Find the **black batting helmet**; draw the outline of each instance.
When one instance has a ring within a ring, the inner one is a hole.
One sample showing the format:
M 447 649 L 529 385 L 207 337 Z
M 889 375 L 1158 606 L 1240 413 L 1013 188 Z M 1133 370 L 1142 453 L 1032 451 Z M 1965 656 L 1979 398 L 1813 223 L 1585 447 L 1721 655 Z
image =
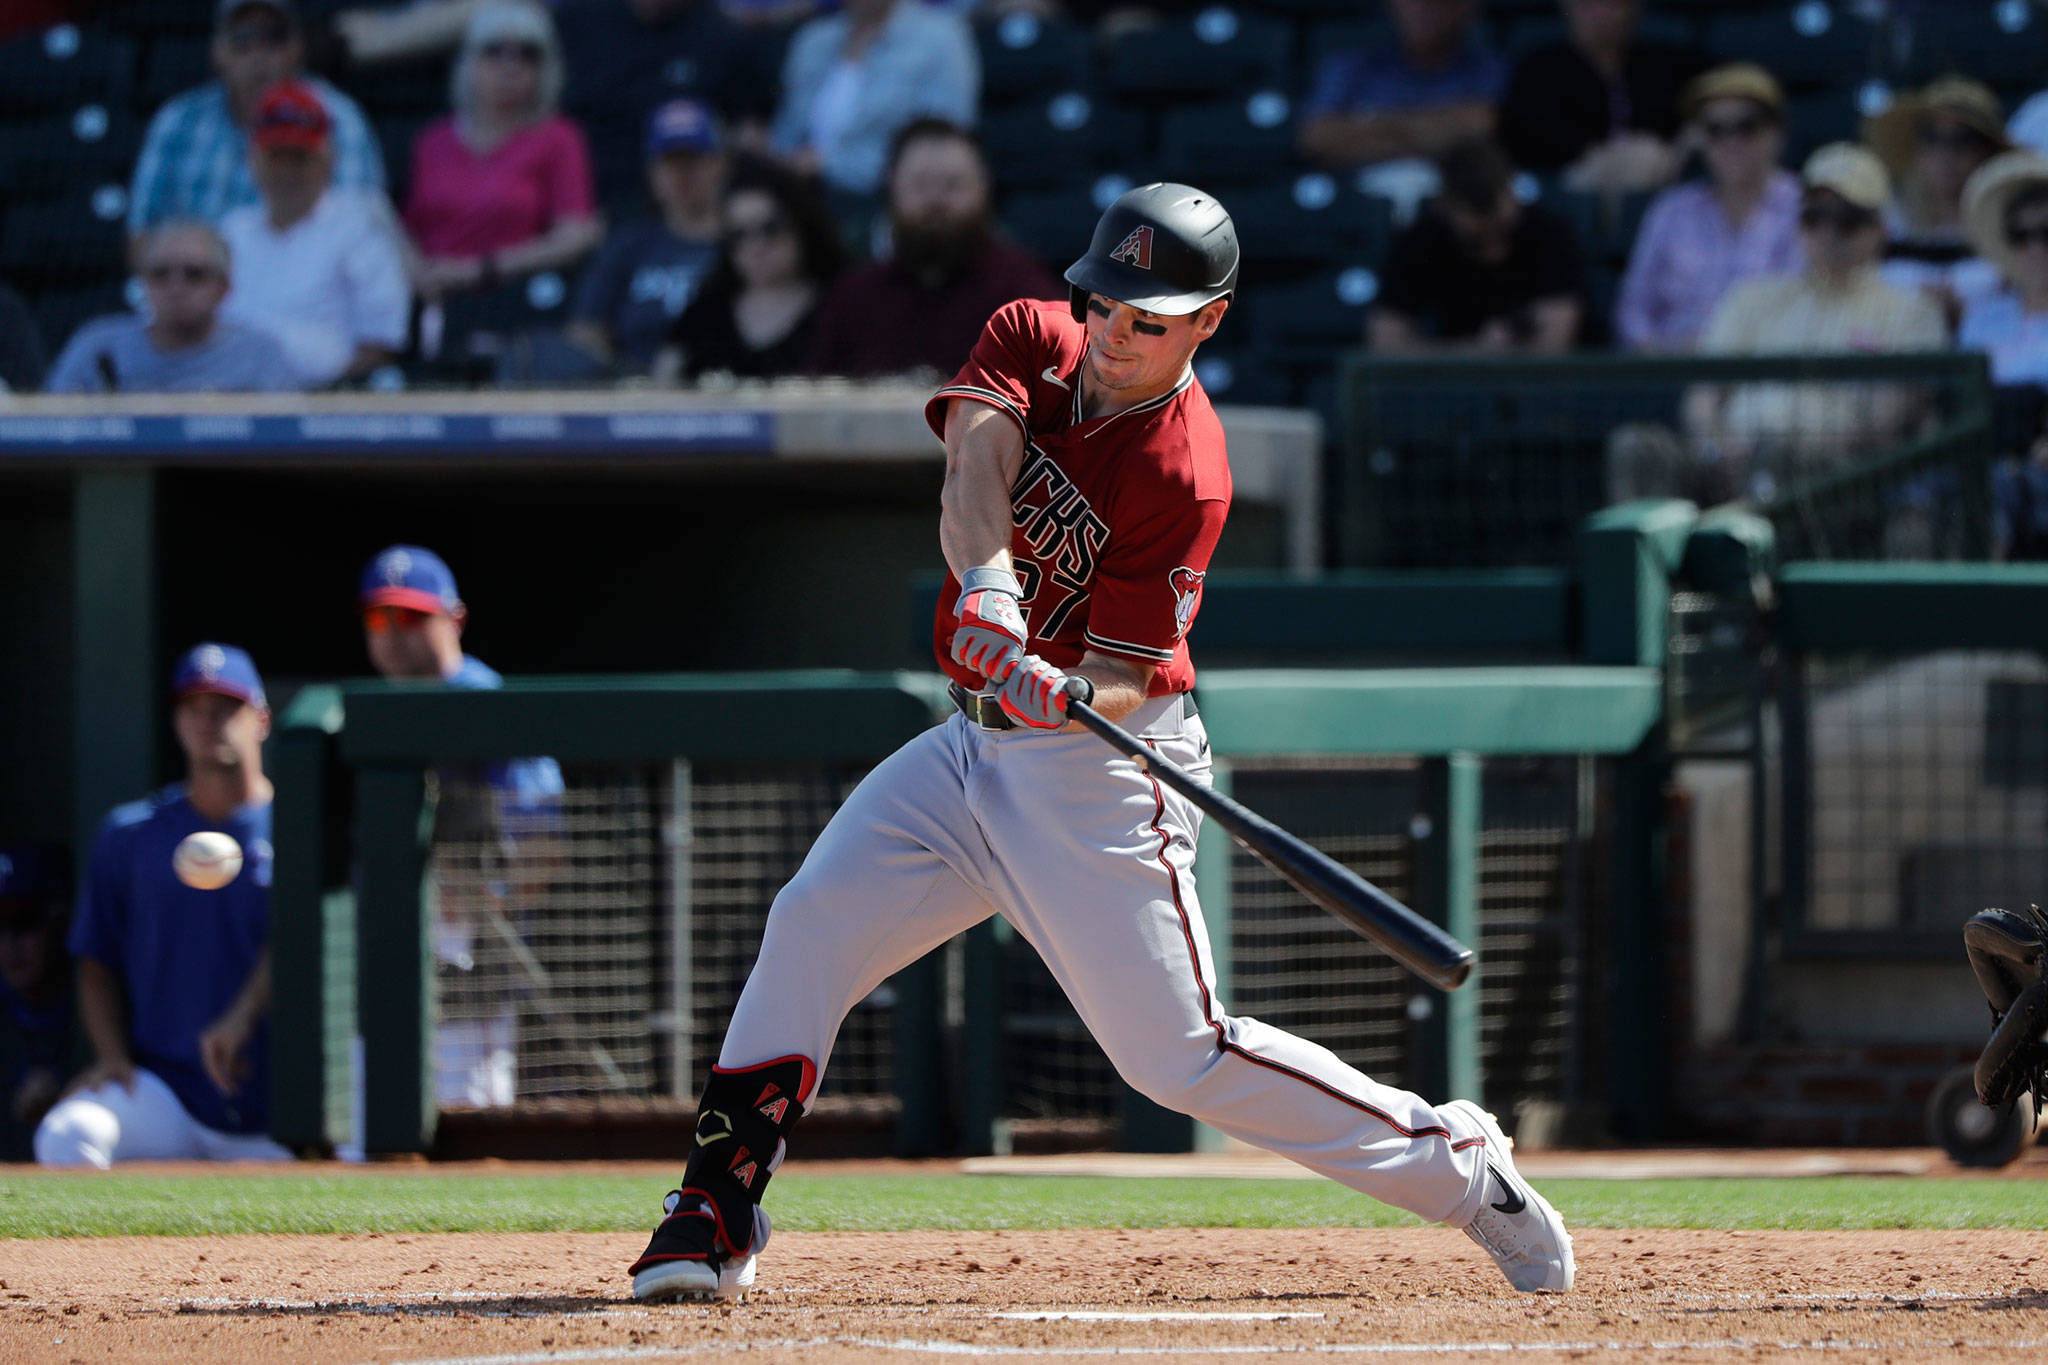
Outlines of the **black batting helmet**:
M 1088 251 L 1066 271 L 1074 319 L 1083 320 L 1088 294 L 1095 293 L 1145 311 L 1170 316 L 1187 315 L 1235 291 L 1239 268 L 1239 247 L 1231 217 L 1214 197 L 1184 184 L 1154 183 L 1125 192 L 1104 212 L 1097 225 Z

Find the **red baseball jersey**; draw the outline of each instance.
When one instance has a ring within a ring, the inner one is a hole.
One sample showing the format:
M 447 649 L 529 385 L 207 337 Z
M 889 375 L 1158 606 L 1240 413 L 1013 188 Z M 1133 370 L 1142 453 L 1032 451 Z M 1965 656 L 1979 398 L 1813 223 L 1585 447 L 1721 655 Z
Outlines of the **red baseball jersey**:
M 1076 666 L 1088 648 L 1155 666 L 1148 693 L 1155 696 L 1188 690 L 1195 676 L 1185 637 L 1199 607 L 1204 577 L 1227 514 L 1232 488 L 1223 431 L 1202 387 L 1191 375 L 1166 395 L 1114 414 L 1084 420 L 1080 413 L 1080 369 L 1087 333 L 1064 302 L 1017 300 L 994 312 L 960 373 L 928 401 L 926 419 L 941 440 L 952 399 L 987 402 L 1017 423 L 1025 439 L 1024 459 L 1012 491 L 1013 553 L 1030 640 L 1028 650 L 1064 671 Z M 939 665 L 958 683 L 980 689 L 985 681 L 948 657 L 956 622 L 958 579 L 950 575 L 938 602 L 934 639 Z

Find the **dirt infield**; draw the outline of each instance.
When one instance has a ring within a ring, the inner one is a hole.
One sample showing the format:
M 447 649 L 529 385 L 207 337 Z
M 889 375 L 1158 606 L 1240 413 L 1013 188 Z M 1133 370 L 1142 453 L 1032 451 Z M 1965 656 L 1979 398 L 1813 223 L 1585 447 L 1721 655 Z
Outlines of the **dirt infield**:
M 2048 1347 L 2048 1241 L 2034 1232 L 1751 1233 L 1586 1231 L 1578 1235 L 1580 1289 L 1560 1298 L 1515 1295 L 1460 1233 L 1433 1229 L 779 1234 L 762 1267 L 762 1288 L 745 1306 L 644 1308 L 630 1299 L 622 1272 L 644 1239 L 624 1234 L 279 1236 L 0 1242 L 0 1360 L 19 1361 L 485 1362 L 666 1359 L 745 1351 L 762 1360 L 892 1362 L 935 1356 L 1265 1360 L 1309 1354 L 1421 1359 L 1768 1360 L 1833 1357 L 1904 1362 L 2039 1358 Z

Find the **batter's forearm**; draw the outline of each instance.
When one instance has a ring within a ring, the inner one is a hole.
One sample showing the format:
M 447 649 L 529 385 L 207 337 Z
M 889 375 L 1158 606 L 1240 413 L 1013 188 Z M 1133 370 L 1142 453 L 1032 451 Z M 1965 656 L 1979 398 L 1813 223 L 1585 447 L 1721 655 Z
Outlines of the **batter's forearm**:
M 1141 665 L 1090 649 L 1070 674 L 1087 678 L 1096 691 L 1090 706 L 1109 721 L 1120 722 L 1146 700 L 1154 669 L 1148 665 Z
M 951 405 L 946 426 L 947 468 L 941 496 L 941 547 L 951 571 L 957 576 L 974 567 L 991 566 L 1014 572 L 1010 548 L 1012 536 L 1011 488 L 1022 462 L 1023 436 L 1009 417 L 984 404 L 956 398 Z
M 103 1062 L 125 1063 L 132 1060 L 125 1032 L 125 1005 L 122 991 L 118 981 L 110 970 L 94 959 L 81 957 L 78 967 L 78 990 L 81 1022 L 97 1061 Z

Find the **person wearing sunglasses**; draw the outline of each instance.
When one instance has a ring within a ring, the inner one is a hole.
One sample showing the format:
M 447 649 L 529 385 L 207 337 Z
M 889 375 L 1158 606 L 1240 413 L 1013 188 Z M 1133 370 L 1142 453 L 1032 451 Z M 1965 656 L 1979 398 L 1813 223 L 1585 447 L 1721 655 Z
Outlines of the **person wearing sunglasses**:
M 435 1032 L 436 1093 L 441 1105 L 502 1106 L 514 1101 L 518 1071 L 518 1000 L 522 990 L 545 991 L 545 982 L 519 972 L 531 954 L 509 947 L 519 918 L 533 903 L 555 858 L 564 788 L 562 773 L 552 757 L 519 757 L 478 764 L 440 764 L 435 770 L 431 874 L 436 888 L 435 952 L 441 1015 Z M 375 554 L 360 575 L 357 602 L 368 656 L 380 677 L 393 682 L 437 682 L 456 689 L 493 690 L 503 685 L 500 674 L 464 651 L 462 639 L 469 615 L 448 565 L 434 550 L 398 543 Z
M 210 58 L 217 78 L 164 104 L 149 125 L 130 188 L 128 226 L 131 239 L 138 239 L 148 228 L 174 217 L 217 222 L 230 210 L 258 202 L 259 192 L 250 159 L 250 134 L 258 104 L 267 90 L 284 81 L 299 81 L 314 93 L 328 114 L 333 140 L 333 183 L 343 189 L 383 192 L 386 173 L 375 136 L 357 104 L 331 84 L 305 73 L 305 38 L 293 0 L 218 0 Z
M 671 344 L 655 361 L 656 378 L 698 380 L 708 375 L 761 378 L 800 373 L 806 368 L 820 305 L 845 262 L 840 233 L 828 209 L 805 181 L 772 162 L 749 162 L 736 170 L 724 200 L 720 263 L 671 331 Z
M 71 337 L 44 381 L 51 393 L 133 392 L 286 391 L 304 387 L 268 333 L 220 315 L 230 284 L 230 250 L 212 226 L 192 220 L 171 220 L 147 232 L 137 251 L 137 269 L 149 306 L 147 314 L 115 313 L 90 320 Z
M 1700 353 L 1713 355 L 1903 353 L 1945 350 L 1948 332 L 1940 310 L 1923 292 L 1893 286 L 1879 272 L 1886 238 L 1882 214 L 1890 196 L 1890 180 L 1877 156 L 1858 144 L 1838 142 L 1819 148 L 1803 165 L 1799 225 L 1804 265 L 1798 274 L 1752 280 L 1735 287 L 1716 309 L 1701 338 Z M 1698 387 L 1686 397 L 1686 412 L 1696 454 L 1714 468 L 1702 495 L 1769 497 L 1786 482 L 1836 470 L 1904 438 L 1925 407 L 1920 390 L 1902 383 L 1759 383 Z
M 2000 281 L 1996 267 L 1976 253 L 1963 223 L 1962 194 L 1968 179 L 1992 157 L 2011 148 L 1998 99 L 1990 89 L 1974 79 L 1952 76 L 1939 79 L 1864 122 L 1864 140 L 1884 161 L 1896 191 L 1885 212 L 1889 242 L 1883 271 L 1892 284 L 1928 291 L 1953 323 L 1972 299 L 1995 292 Z
M 1744 279 L 1795 272 L 1800 261 L 1797 219 L 1801 193 L 1798 177 L 1780 165 L 1786 138 L 1784 93 L 1769 72 L 1751 63 L 1733 63 L 1706 72 L 1686 86 L 1680 100 L 1685 144 L 1698 152 L 1703 175 L 1663 191 L 1650 205 L 1639 228 L 1616 302 L 1615 330 L 1621 346 L 1635 351 L 1680 352 L 1691 350 L 1719 300 Z
M 2016 150 L 1994 157 L 1970 178 L 1963 195 L 1963 218 L 1973 246 L 2001 272 L 2003 288 L 1972 300 L 1965 308 L 1958 336 L 1958 348 L 1986 353 L 1996 391 L 1994 432 L 2003 459 L 1993 472 L 1992 515 L 1994 554 L 2001 559 L 2048 559 L 2048 436 L 2042 417 L 2048 410 L 2048 159 L 2030 150 Z
M 414 144 L 404 214 L 414 288 L 428 301 L 463 290 L 491 288 L 500 280 L 568 266 L 590 253 L 602 236 L 589 150 L 580 128 L 557 111 L 565 73 L 555 30 L 545 10 L 519 0 L 493 0 L 474 11 L 451 76 L 452 114 L 424 130 Z

